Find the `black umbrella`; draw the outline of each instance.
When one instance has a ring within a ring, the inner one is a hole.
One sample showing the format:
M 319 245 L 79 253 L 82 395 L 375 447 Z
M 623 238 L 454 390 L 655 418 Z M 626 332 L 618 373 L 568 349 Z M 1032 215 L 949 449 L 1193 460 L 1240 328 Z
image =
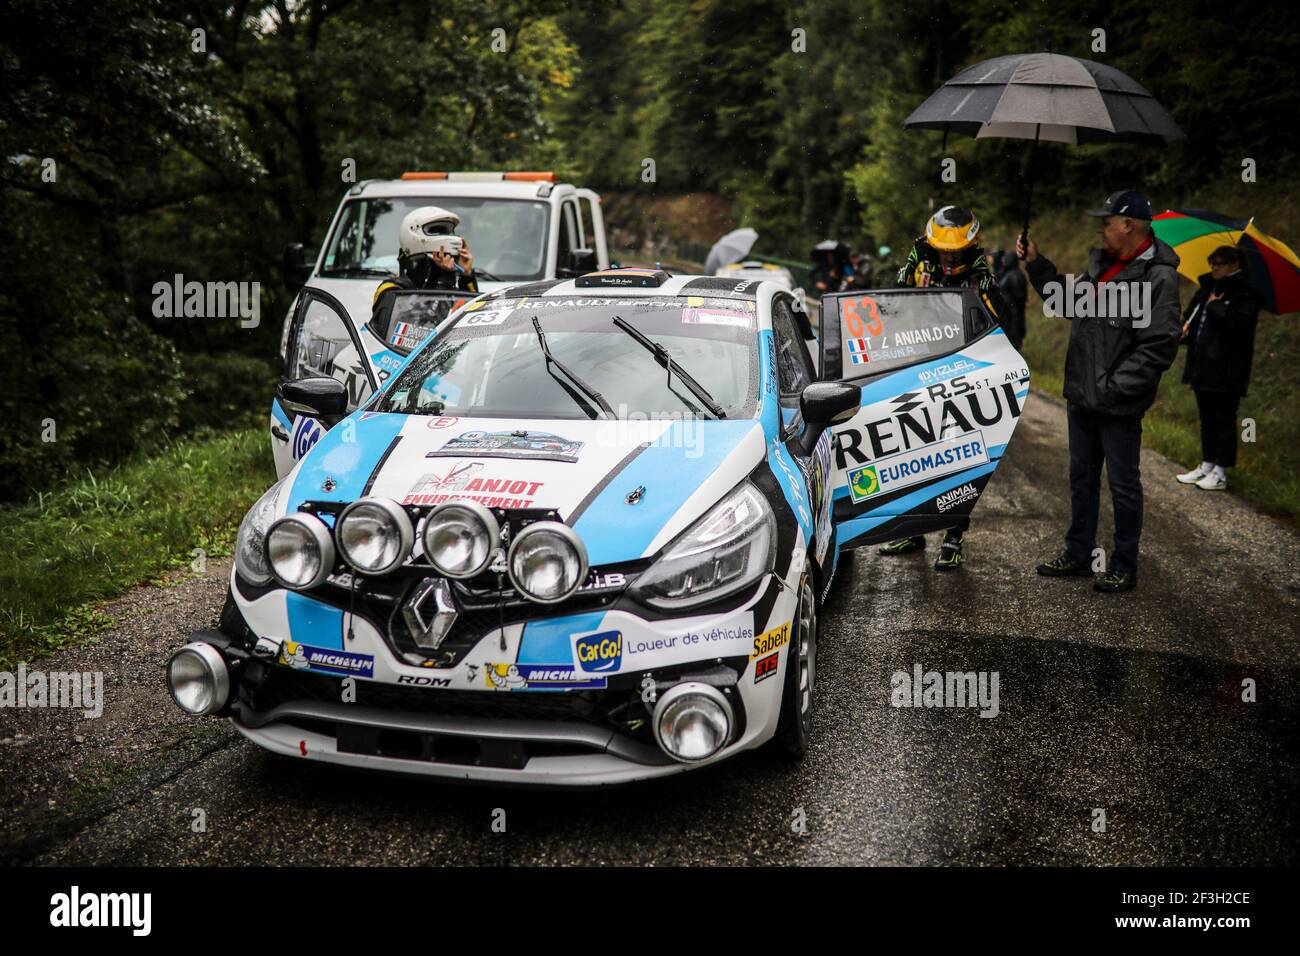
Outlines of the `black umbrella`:
M 1185 137 L 1175 122 L 1146 89 L 1124 73 L 1104 64 L 1050 52 L 1001 56 L 971 66 L 949 80 L 916 109 L 904 122 L 905 128 L 940 129 L 946 133 L 954 131 L 979 138 L 1033 139 L 1035 145 L 1030 157 L 1024 231 L 1028 232 L 1033 186 L 1033 158 L 1040 140 L 1078 144 L 1105 142 L 1167 143 Z

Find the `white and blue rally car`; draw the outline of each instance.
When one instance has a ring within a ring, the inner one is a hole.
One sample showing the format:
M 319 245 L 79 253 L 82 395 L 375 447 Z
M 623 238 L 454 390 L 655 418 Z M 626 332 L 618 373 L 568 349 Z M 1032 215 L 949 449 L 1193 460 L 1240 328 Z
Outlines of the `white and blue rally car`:
M 322 422 L 323 435 L 252 508 L 240 528 L 228 599 L 217 630 L 197 633 L 167 663 L 172 698 L 190 714 L 225 714 L 245 736 L 269 750 L 301 759 L 484 781 L 590 786 L 678 773 L 768 743 L 797 757 L 809 746 L 816 686 L 819 609 L 844 549 L 949 526 L 971 510 L 1005 450 L 1028 392 L 1026 365 L 971 291 L 938 289 L 856 291 L 824 299 L 817 357 L 806 348 L 807 323 L 793 296 L 776 283 L 619 270 L 504 289 L 476 298 L 452 312 L 365 403 L 348 414 L 346 385 L 327 375 L 284 380 L 277 394 L 287 414 Z

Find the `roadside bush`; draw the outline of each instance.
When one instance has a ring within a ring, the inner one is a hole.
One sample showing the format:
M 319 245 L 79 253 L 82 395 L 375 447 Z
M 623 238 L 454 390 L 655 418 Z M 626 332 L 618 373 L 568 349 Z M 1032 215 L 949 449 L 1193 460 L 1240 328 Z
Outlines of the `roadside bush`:
M 182 384 L 187 394 L 179 410 L 180 430 L 186 433 L 205 427 L 219 430 L 251 428 L 265 422 L 276 381 L 276 375 L 270 362 L 259 358 L 234 353 L 214 354 L 181 354 L 180 359 L 183 375 Z
M 0 436 L 0 501 L 25 497 L 77 468 L 116 461 L 175 429 L 182 397 L 180 364 L 173 346 L 134 317 L 125 301 L 93 289 L 46 281 L 45 273 L 17 266 L 0 295 L 0 335 L 7 344 L 0 376 L 0 415 L 6 424 Z

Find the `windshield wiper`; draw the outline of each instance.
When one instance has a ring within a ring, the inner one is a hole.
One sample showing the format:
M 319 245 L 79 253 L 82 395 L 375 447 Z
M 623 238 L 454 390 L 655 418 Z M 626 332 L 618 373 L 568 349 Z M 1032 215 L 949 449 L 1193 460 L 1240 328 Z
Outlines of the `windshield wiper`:
M 725 410 L 715 401 L 710 393 L 683 369 L 670 355 L 667 348 L 655 342 L 620 317 L 616 316 L 613 319 L 614 324 L 631 336 L 643 347 L 652 353 L 656 362 L 668 371 L 668 388 L 672 389 L 672 377 L 675 373 L 693 394 L 703 403 L 716 419 L 726 418 Z
M 546 360 L 548 373 L 552 364 L 561 372 L 571 380 L 575 386 L 598 405 L 605 414 L 611 419 L 615 417 L 613 409 L 599 392 L 586 383 L 559 361 L 552 356 L 538 317 L 534 316 L 532 320 L 543 353 Z M 564 387 L 564 382 L 559 383 Z M 552 376 L 556 377 L 552 371 Z
M 474 271 L 475 277 L 487 280 L 488 281 L 507 281 L 486 270 L 476 267 Z

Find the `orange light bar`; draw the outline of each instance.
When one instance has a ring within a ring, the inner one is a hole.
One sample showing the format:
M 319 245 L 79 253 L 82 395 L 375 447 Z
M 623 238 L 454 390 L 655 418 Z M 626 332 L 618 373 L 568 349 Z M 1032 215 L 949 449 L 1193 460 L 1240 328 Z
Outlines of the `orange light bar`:
M 506 172 L 503 178 L 507 181 L 537 181 L 555 183 L 556 179 L 555 173 L 551 171 L 537 172 Z
M 401 179 L 409 181 L 418 180 L 440 180 L 457 179 L 489 181 L 494 178 L 505 181 L 530 181 L 556 183 L 556 177 L 553 171 L 495 172 L 481 172 L 409 171 L 402 174 Z

